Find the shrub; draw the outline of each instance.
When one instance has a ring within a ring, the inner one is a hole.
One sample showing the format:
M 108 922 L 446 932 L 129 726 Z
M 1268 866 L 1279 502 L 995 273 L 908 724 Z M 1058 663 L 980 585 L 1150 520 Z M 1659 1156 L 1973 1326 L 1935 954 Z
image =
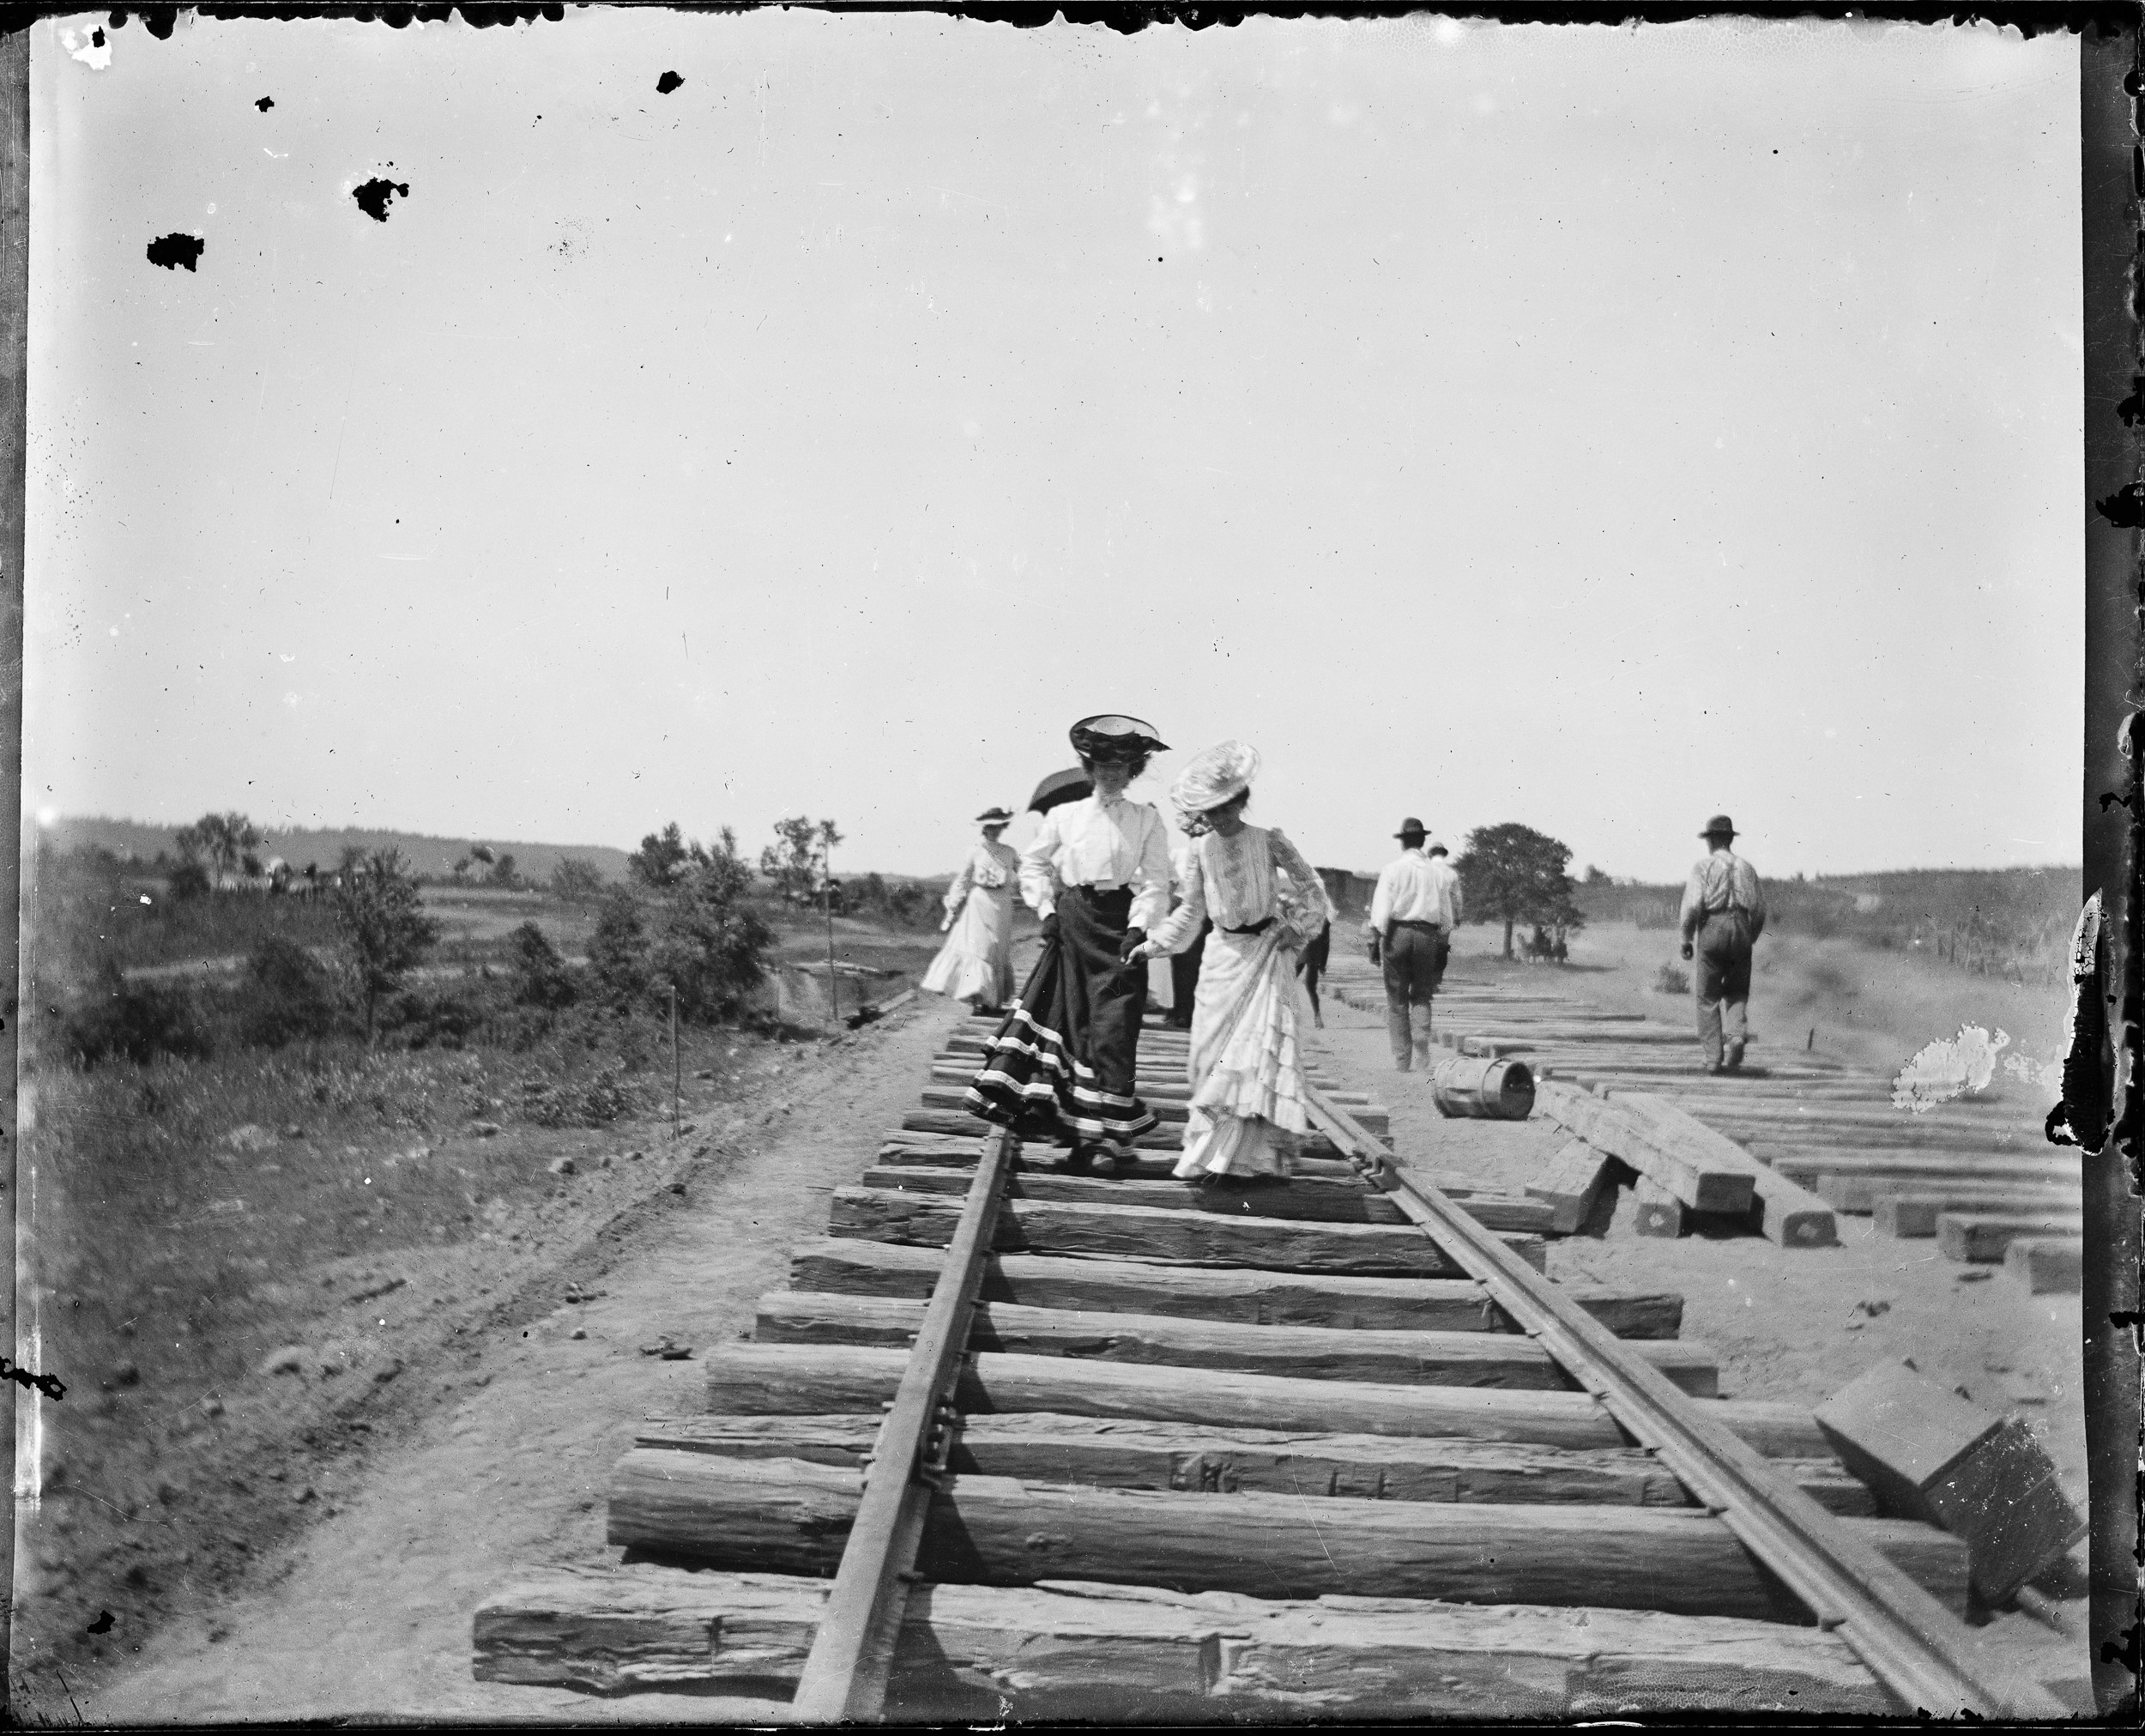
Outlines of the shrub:
M 591 902 L 601 896 L 605 887 L 603 875 L 593 865 L 578 858 L 562 856 L 554 868 L 550 882 L 552 893 L 564 902 L 578 904 Z
M 703 1023 L 734 1018 L 742 1012 L 764 978 L 763 953 L 774 943 L 775 935 L 752 900 L 752 872 L 724 839 L 723 846 L 697 864 L 669 899 L 663 929 L 651 956 L 654 977 L 676 986 L 680 1016 Z
M 422 912 L 419 889 L 399 850 L 390 849 L 360 860 L 351 851 L 334 896 L 334 908 L 348 971 L 365 1009 L 365 1030 L 368 1043 L 373 1039 L 378 997 L 399 989 L 403 976 L 418 963 L 438 938 L 438 925 Z
M 481 1031 L 486 1022 L 483 1010 L 461 996 L 448 994 L 432 999 L 413 992 L 403 992 L 380 1004 L 376 1027 L 381 1034 L 391 1036 L 399 1045 L 414 1051 L 433 1047 L 450 1051 L 461 1049 L 468 1039 Z
M 205 897 L 212 889 L 207 872 L 198 862 L 185 860 L 176 866 L 167 878 L 166 896 L 173 902 L 184 902 Z
M 530 1075 L 523 1082 L 523 1110 L 528 1119 L 544 1127 L 604 1126 L 626 1114 L 631 1105 L 625 1086 L 623 1068 L 616 1066 L 600 1068 L 589 1081 L 577 1085 L 545 1075 Z
M 85 1068 L 114 1058 L 143 1064 L 161 1056 L 193 1056 L 208 1055 L 212 1045 L 191 992 L 181 985 L 127 984 L 116 967 L 106 967 L 90 998 L 63 1019 L 63 1040 Z
M 514 983 L 513 997 L 517 1004 L 555 1010 L 573 1004 L 577 990 L 571 973 L 551 941 L 533 922 L 525 922 L 509 936 L 509 956 Z
M 1653 991 L 1664 995 L 1678 995 L 1689 992 L 1691 987 L 1690 977 L 1687 972 L 1673 965 L 1665 964 L 1659 968 L 1653 986 Z
M 242 1041 L 251 1046 L 275 1049 L 294 1038 L 323 1037 L 333 1029 L 337 1018 L 335 988 L 327 972 L 304 949 L 277 935 L 263 941 L 249 959 L 243 988 L 239 1028 Z
M 616 887 L 605 898 L 590 941 L 590 970 L 601 998 L 614 1007 L 642 1003 L 647 995 L 650 974 L 648 936 L 638 902 L 629 891 Z

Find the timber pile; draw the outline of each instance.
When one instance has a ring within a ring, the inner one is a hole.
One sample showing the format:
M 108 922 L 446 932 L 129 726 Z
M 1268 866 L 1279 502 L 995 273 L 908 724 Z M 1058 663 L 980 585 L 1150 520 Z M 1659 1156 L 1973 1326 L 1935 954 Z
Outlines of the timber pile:
M 1917 1113 L 1893 1106 L 1890 1080 L 1807 1049 L 1772 1057 L 1759 1040 L 1749 1045 L 1752 1064 L 1735 1074 L 1706 1075 L 1691 1029 L 1643 1015 L 1612 1013 L 1531 983 L 1521 988 L 1449 977 L 1435 1007 L 1438 1040 L 1459 1055 L 1523 1058 L 1538 1076 L 1537 1114 L 1555 1121 L 1574 1138 L 1529 1194 L 1550 1207 L 1556 1229 L 1568 1234 L 1628 1186 L 1638 1198 L 1640 1234 L 1680 1236 L 1698 1225 L 1738 1225 L 1791 1248 L 1836 1245 L 1836 1214 L 1870 1215 L 1882 1233 L 1932 1239 L 1949 1259 L 2001 1264 L 2031 1292 L 2076 1289 L 2080 1265 L 2076 1152 L 2047 1144 L 2037 1116 L 1995 1098 L 1963 1098 Z M 1333 988 L 1343 1002 L 1383 1014 L 1383 992 L 1350 963 Z
M 885 1715 L 901 1721 L 1625 1716 L 1678 1709 L 1869 1715 L 1894 1704 L 1839 1631 L 1821 1626 L 1742 1541 L 1435 1242 L 1320 1140 L 1288 1183 L 1211 1190 L 1169 1176 L 1181 1122 L 1166 1122 L 1129 1177 L 1071 1174 L 1051 1148 L 1022 1148 L 998 1207 L 914 1556 L 915 1584 L 889 1635 Z M 805 1676 L 828 1596 L 945 1261 L 970 1178 L 997 1172 L 994 1137 L 911 1116 L 884 1138 L 858 1186 L 836 1191 L 825 1236 L 794 1249 L 787 1289 L 761 1297 L 752 1336 L 708 1358 L 705 1412 L 649 1419 L 611 1476 L 608 1535 L 621 1560 L 529 1572 L 488 1600 L 474 1621 L 477 1678 L 613 1693 L 652 1689 L 782 1697 Z M 1719 1398 L 1713 1353 L 1679 1337 L 1680 1297 L 1576 1285 L 1560 1291 L 1945 1606 L 1967 1607 L 1967 1550 L 1931 1523 L 1884 1517 L 1804 1407 Z M 1458 1207 L 1538 1272 L 1558 1208 L 1439 1175 Z M 1182 1038 L 1152 1027 L 1142 1037 L 1142 1092 L 1182 1077 Z M 976 1053 L 967 1024 L 934 1062 L 928 1092 L 952 1089 L 947 1057 Z

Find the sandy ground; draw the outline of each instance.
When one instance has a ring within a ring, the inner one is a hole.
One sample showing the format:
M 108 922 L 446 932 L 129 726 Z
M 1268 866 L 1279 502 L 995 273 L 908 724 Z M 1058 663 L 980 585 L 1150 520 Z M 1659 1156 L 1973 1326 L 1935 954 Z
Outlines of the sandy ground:
M 561 1265 L 606 1291 L 595 1304 L 559 1310 L 482 1347 L 481 1374 L 461 1398 L 378 1445 L 347 1498 L 282 1556 L 265 1563 L 257 1590 L 233 1601 L 188 1612 L 148 1641 L 136 1660 L 59 1703 L 17 1708 L 37 1721 L 194 1723 L 346 1715 L 571 1722 L 779 1721 L 782 1703 L 643 1694 L 611 1701 L 562 1691 L 479 1685 L 470 1678 L 470 1616 L 488 1594 L 529 1566 L 604 1559 L 604 1485 L 640 1417 L 700 1408 L 698 1361 L 657 1362 L 636 1349 L 661 1331 L 701 1347 L 749 1333 L 754 1297 L 782 1284 L 789 1246 L 824 1231 L 827 1193 L 865 1169 L 879 1134 L 914 1102 L 932 1052 L 958 1009 L 927 1000 L 817 1057 L 736 1111 L 749 1119 L 728 1142 L 743 1154 L 689 1186 L 686 1202 L 608 1254 L 586 1247 Z M 1552 1244 L 1553 1276 L 1679 1288 L 1687 1297 L 1684 1335 L 1715 1346 L 1728 1394 L 1816 1402 L 1882 1358 L 1905 1355 L 1984 1404 L 2025 1414 L 2051 1446 L 2073 1500 L 2084 1501 L 2076 1298 L 2029 1298 L 2002 1279 L 1971 1283 L 1928 1245 L 1874 1237 L 1866 1219 L 1846 1219 L 1843 1248 L 1788 1252 L 1760 1239 L 1654 1241 L 1631 1233 L 1628 1201 L 1605 1237 Z M 1415 1161 L 1477 1173 L 1518 1192 L 1562 1142 L 1546 1126 L 1444 1121 L 1419 1083 L 1392 1074 L 1381 1021 L 1329 1001 L 1323 1046 L 1335 1071 L 1390 1102 L 1396 1146 Z M 2084 1647 L 2015 1615 L 1983 1630 L 1983 1640 L 2089 1709 Z
M 69 1703 L 18 1707 L 18 1715 L 61 1723 L 277 1721 L 341 1715 L 596 1722 L 781 1718 L 779 1704 L 644 1695 L 613 1702 L 563 1691 L 486 1685 L 470 1678 L 470 1617 L 489 1593 L 524 1567 L 605 1559 L 603 1493 L 611 1468 L 645 1414 L 702 1409 L 700 1363 L 644 1358 L 637 1347 L 662 1332 L 699 1347 L 749 1334 L 755 1297 L 783 1284 L 789 1247 L 825 1231 L 827 1194 L 867 1168 L 879 1134 L 914 1104 L 931 1054 L 958 1010 L 933 1000 L 909 1007 L 796 1069 L 739 1110 L 753 1117 L 728 1143 L 743 1153 L 707 1180 L 688 1179 L 687 1203 L 601 1264 L 593 1248 L 560 1263 L 606 1292 L 596 1303 L 559 1310 L 483 1349 L 481 1385 L 374 1453 L 360 1486 L 285 1557 L 265 1564 L 260 1590 L 226 1605 L 191 1611 L 169 1624 L 99 1688 L 76 1684 Z

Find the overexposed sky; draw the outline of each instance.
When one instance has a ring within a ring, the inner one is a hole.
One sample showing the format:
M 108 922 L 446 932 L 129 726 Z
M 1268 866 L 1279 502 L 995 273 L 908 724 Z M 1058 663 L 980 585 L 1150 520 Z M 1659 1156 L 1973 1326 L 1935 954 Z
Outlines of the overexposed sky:
M 1616 874 L 1679 875 L 1707 815 L 1727 808 L 1767 873 L 2076 861 L 2082 622 L 2076 41 L 1973 28 L 1719 22 L 1630 29 L 1261 20 L 1196 33 L 778 11 L 728 16 L 591 9 L 517 28 L 186 20 L 167 41 L 85 16 L 34 27 L 27 806 L 170 820 L 238 806 L 258 820 L 628 845 L 666 820 L 759 844 L 784 813 L 835 816 L 850 838 L 837 869 L 947 870 L 988 803 L 1021 806 L 1085 712 L 1140 713 L 1176 748 L 1134 793 L 1161 801 L 1175 765 L 1229 735 L 1266 756 L 1254 810 L 1328 864 L 1375 867 L 1404 813 L 1443 834 L 1520 820 Z M 205 239 L 196 271 L 156 268 L 144 249 L 172 231 Z M 377 223 L 348 195 L 379 175 L 409 188 Z

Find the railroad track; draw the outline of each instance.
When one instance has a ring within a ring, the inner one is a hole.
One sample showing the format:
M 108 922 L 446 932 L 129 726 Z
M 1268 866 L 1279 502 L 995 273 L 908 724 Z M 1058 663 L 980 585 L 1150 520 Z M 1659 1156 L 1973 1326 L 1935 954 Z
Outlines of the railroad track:
M 1833 1213 L 1871 1216 L 1880 1234 L 1933 1240 L 1946 1258 L 2001 1266 L 2031 1294 L 2077 1291 L 2082 1272 L 2077 1152 L 2047 1144 L 2039 1117 L 1999 1095 L 1966 1097 L 1916 1114 L 1893 1105 L 1891 1079 L 1816 1052 L 1751 1043 L 1751 1066 L 1733 1075 L 1706 1076 L 1690 1030 L 1639 1015 L 1608 1013 L 1550 984 L 1453 981 L 1437 1000 L 1438 1040 L 1460 1055 L 1522 1062 L 1544 1085 L 1540 1108 L 1583 1141 L 1640 1174 L 1640 1234 L 1683 1234 L 1701 1216 L 1746 1215 L 1751 1229 L 1793 1247 L 1831 1245 Z M 1359 1009 L 1383 1013 L 1382 989 L 1351 961 L 1334 976 L 1335 997 Z M 1573 1199 L 1599 1173 L 1577 1160 L 1558 1185 Z M 1648 1162 L 1665 1142 L 1678 1158 Z M 1751 1178 L 1740 1189 L 1725 1177 L 1737 1170 Z
M 1684 1709 L 2062 1715 L 2039 1684 L 1979 1679 L 1968 1641 L 1965 1546 L 1934 1527 L 1882 1518 L 1800 1406 L 1720 1399 L 1712 1355 L 1678 1337 L 1680 1297 L 1552 1283 L 1544 1275 L 1552 1210 L 1389 1155 L 1379 1110 L 1322 1075 L 1302 1173 L 1284 1183 L 1210 1193 L 1168 1178 L 1179 1122 L 1165 1121 L 1126 1179 L 1083 1176 L 938 1102 L 988 1033 L 964 1023 L 935 1057 L 921 1098 L 855 1187 L 836 1192 L 826 1237 L 793 1249 L 789 1289 L 761 1299 L 754 1337 L 709 1357 L 705 1412 L 645 1422 L 611 1479 L 608 1538 L 623 1559 L 525 1573 L 475 1614 L 477 1677 L 616 1692 L 647 1688 L 793 1696 L 799 1720 L 1579 1717 Z M 1141 1091 L 1165 1110 L 1183 1066 L 1183 1037 L 1151 1026 L 1143 1037 Z

